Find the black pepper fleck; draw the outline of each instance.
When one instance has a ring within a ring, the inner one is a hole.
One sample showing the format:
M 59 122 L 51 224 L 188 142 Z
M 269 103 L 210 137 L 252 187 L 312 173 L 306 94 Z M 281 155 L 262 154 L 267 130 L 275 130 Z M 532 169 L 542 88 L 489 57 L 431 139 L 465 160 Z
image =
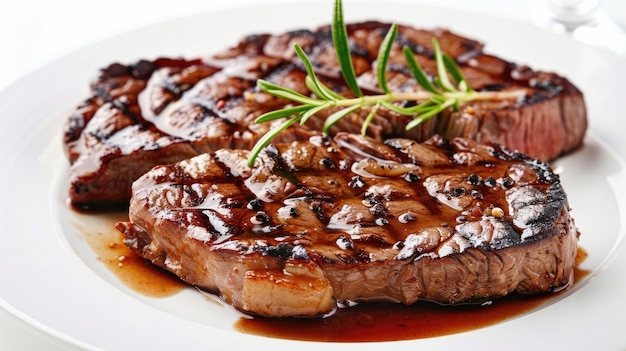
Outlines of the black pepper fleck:
M 416 219 L 416 217 L 410 213 L 405 213 L 401 215 L 399 219 L 401 222 L 405 223 L 413 221 L 417 220 Z
M 389 223 L 387 219 L 383 218 L 377 218 L 375 222 L 378 226 L 383 226 Z
M 227 208 L 241 208 L 243 205 L 243 203 L 238 201 L 234 201 L 230 203 L 228 203 L 224 206 Z
M 475 174 L 471 174 L 468 178 L 468 183 L 472 185 L 477 186 L 481 185 L 482 179 L 481 177 Z
M 466 193 L 466 189 L 461 187 L 460 187 L 453 189 L 453 196 L 459 197 L 460 196 L 464 195 Z
M 263 201 L 257 198 L 252 200 L 248 203 L 247 208 L 253 210 L 261 210 L 263 207 Z
M 381 202 L 374 202 L 373 206 L 369 209 L 372 214 L 376 216 L 385 216 L 386 212 L 386 208 L 384 204 Z
M 264 212 L 257 212 L 256 216 L 255 214 L 255 218 L 258 222 L 262 223 L 266 223 L 270 221 L 270 218 L 268 214 Z
M 404 179 L 408 182 L 416 182 L 420 180 L 421 179 L 419 176 L 412 172 L 408 172 L 404 177 Z
M 350 239 L 343 235 L 341 235 L 338 239 L 338 241 L 342 243 L 344 249 L 347 249 L 354 250 L 354 243 Z
M 290 208 L 289 212 L 289 216 L 291 217 L 295 217 L 299 216 L 299 210 L 298 212 L 295 208 L 291 207 L 293 208 Z
M 502 186 L 506 189 L 507 189 L 511 188 L 514 184 L 514 181 L 509 177 L 505 177 L 502 182 Z
M 320 162 L 325 166 L 331 169 L 334 169 L 335 167 L 335 165 L 330 157 L 323 157 Z
M 491 176 L 484 180 L 484 185 L 488 187 L 495 187 L 497 183 L 495 178 Z
M 357 189 L 363 188 L 366 184 L 365 183 L 360 176 L 355 176 L 353 177 L 352 177 L 348 184 L 350 188 Z

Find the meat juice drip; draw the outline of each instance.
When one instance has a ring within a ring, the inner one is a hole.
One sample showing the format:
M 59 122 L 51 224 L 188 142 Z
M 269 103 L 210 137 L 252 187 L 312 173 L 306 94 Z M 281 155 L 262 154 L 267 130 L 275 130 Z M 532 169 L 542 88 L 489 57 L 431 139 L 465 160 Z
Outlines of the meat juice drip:
M 164 270 L 158 268 L 136 254 L 122 242 L 123 237 L 121 233 L 116 230 L 114 226 L 117 221 L 125 219 L 127 213 L 104 213 L 85 216 L 86 220 L 76 225 L 83 235 L 86 241 L 103 264 L 121 280 L 126 286 L 143 295 L 151 297 L 160 298 L 172 296 L 184 289 L 187 285 L 174 275 Z M 95 224 L 95 220 L 102 221 Z
M 363 303 L 352 307 L 340 309 L 333 315 L 327 318 L 268 318 L 260 317 L 239 319 L 235 326 L 238 331 L 252 334 L 285 339 L 327 342 L 375 342 L 420 339 L 442 336 L 479 329 L 500 323 L 533 311 L 564 293 L 566 289 L 559 292 L 549 293 L 533 296 L 514 294 L 498 299 L 489 304 L 448 306 L 422 301 L 409 306 L 401 304 L 378 302 Z M 581 281 L 590 272 L 576 267 L 574 271 L 574 284 Z M 587 253 L 579 247 L 576 260 L 577 266 L 587 257 Z

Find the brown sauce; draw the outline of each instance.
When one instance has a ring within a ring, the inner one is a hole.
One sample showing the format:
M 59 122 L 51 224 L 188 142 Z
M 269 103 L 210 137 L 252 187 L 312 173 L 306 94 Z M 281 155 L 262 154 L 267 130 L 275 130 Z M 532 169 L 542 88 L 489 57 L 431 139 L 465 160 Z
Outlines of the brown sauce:
M 329 318 L 239 318 L 234 327 L 241 332 L 270 337 L 297 340 L 339 342 L 374 342 L 428 338 L 453 334 L 483 328 L 529 313 L 561 295 L 563 291 L 535 296 L 512 295 L 496 300 L 492 304 L 478 305 L 443 306 L 437 304 L 421 301 L 410 306 L 390 303 L 365 303 L 352 307 L 340 309 Z M 125 220 L 126 213 L 96 214 L 95 216 L 105 224 L 97 225 L 76 224 L 101 262 L 109 269 L 128 287 L 146 296 L 159 298 L 175 295 L 187 286 L 174 275 L 155 266 L 140 257 L 123 244 L 121 234 L 113 227 L 118 220 Z M 590 272 L 576 268 L 574 282 L 580 282 Z M 576 261 L 577 267 L 586 259 L 587 253 L 579 247 Z M 95 214 L 88 215 L 93 219 Z
M 252 319 L 242 318 L 235 325 L 236 329 L 246 333 L 278 338 L 298 340 L 336 342 L 374 342 L 419 339 L 448 335 L 483 328 L 529 313 L 562 294 L 562 292 L 550 293 L 534 296 L 527 296 L 516 294 L 495 300 L 491 304 L 477 305 L 444 306 L 427 302 L 418 302 L 410 306 L 390 303 L 365 303 L 349 308 L 339 309 L 333 316 L 326 318 L 270 318 L 256 317 Z M 574 283 L 581 281 L 590 272 L 575 268 Z M 581 263 L 587 255 L 584 250 L 578 249 L 577 265 Z
M 87 216 L 95 217 L 102 222 L 102 225 L 84 224 L 76 225 L 83 234 L 87 242 L 94 251 L 98 259 L 128 287 L 146 296 L 160 298 L 173 296 L 188 286 L 174 275 L 164 270 L 158 268 L 129 249 L 122 241 L 122 234 L 113 227 L 118 220 L 126 220 L 127 214 L 123 213 L 109 213 L 107 214 L 88 214 Z

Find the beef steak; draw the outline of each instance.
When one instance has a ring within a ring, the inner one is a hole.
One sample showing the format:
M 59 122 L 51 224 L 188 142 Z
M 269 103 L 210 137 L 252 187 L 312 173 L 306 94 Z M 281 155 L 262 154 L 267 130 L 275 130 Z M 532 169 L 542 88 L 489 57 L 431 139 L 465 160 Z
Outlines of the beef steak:
M 131 182 L 156 165 L 182 160 L 195 155 L 223 148 L 249 148 L 270 128 L 270 124 L 253 124 L 254 119 L 265 112 L 283 107 L 289 102 L 258 91 L 255 81 L 260 78 L 288 87 L 304 94 L 310 94 L 304 83 L 304 70 L 291 45 L 298 42 L 310 57 L 321 80 L 341 94 L 350 95 L 340 76 L 329 28 L 325 26 L 312 31 L 302 30 L 274 35 L 265 34 L 248 36 L 237 45 L 207 59 L 186 60 L 164 58 L 127 65 L 116 63 L 104 68 L 91 86 L 92 95 L 73 112 L 66 123 L 64 141 L 67 154 L 71 164 L 69 197 L 73 205 L 80 207 L 94 207 L 112 204 L 128 204 Z M 581 92 L 565 78 L 553 73 L 536 71 L 484 53 L 482 43 L 443 30 L 424 30 L 401 26 L 389 60 L 389 88 L 395 91 L 420 90 L 406 67 L 401 49 L 405 44 L 412 48 L 425 71 L 436 74 L 430 38 L 437 37 L 443 50 L 458 61 L 471 86 L 478 91 L 525 90 L 525 97 L 517 100 L 468 102 L 456 112 L 446 112 L 408 132 L 404 131 L 408 118 L 380 109 L 368 131 L 369 136 L 382 140 L 391 137 L 404 137 L 422 141 L 436 134 L 451 138 L 459 136 L 480 141 L 493 141 L 546 161 L 578 147 L 582 142 L 587 125 L 585 105 Z M 348 24 L 347 30 L 359 84 L 367 93 L 380 93 L 376 83 L 375 64 L 378 48 L 390 25 L 377 22 Z M 325 114 L 321 113 L 302 127 L 294 126 L 276 141 L 306 140 L 314 130 L 319 130 Z M 332 131 L 358 132 L 361 122 L 370 111 L 363 110 L 348 121 L 339 122 Z
M 452 304 L 490 300 L 510 293 L 535 294 L 567 287 L 572 278 L 579 235 L 570 216 L 568 202 L 558 177 L 547 164 L 492 143 L 484 144 L 460 138 L 447 141 L 437 136 L 422 144 L 408 139 L 389 139 L 383 143 L 340 132 L 334 139 L 315 136 L 308 140 L 280 144 L 267 148 L 259 157 L 254 168 L 247 167 L 248 150 L 222 149 L 173 164 L 157 166 L 133 183 L 129 222 L 118 223 L 117 228 L 124 233 L 124 242 L 141 256 L 174 273 L 187 282 L 220 295 L 222 299 L 244 312 L 272 316 L 305 316 L 325 314 L 333 310 L 335 302 L 383 300 L 410 304 L 420 299 Z

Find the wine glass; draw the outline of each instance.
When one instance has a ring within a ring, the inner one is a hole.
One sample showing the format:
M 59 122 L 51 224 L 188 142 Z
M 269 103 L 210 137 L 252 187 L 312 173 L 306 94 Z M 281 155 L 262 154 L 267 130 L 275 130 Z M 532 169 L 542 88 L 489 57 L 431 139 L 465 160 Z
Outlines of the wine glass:
M 584 43 L 605 48 L 620 56 L 626 56 L 626 34 L 610 17 L 603 7 L 601 0 L 535 0 L 533 8 L 533 18 L 535 23 L 540 26 L 551 30 L 555 32 L 570 35 L 575 39 Z

